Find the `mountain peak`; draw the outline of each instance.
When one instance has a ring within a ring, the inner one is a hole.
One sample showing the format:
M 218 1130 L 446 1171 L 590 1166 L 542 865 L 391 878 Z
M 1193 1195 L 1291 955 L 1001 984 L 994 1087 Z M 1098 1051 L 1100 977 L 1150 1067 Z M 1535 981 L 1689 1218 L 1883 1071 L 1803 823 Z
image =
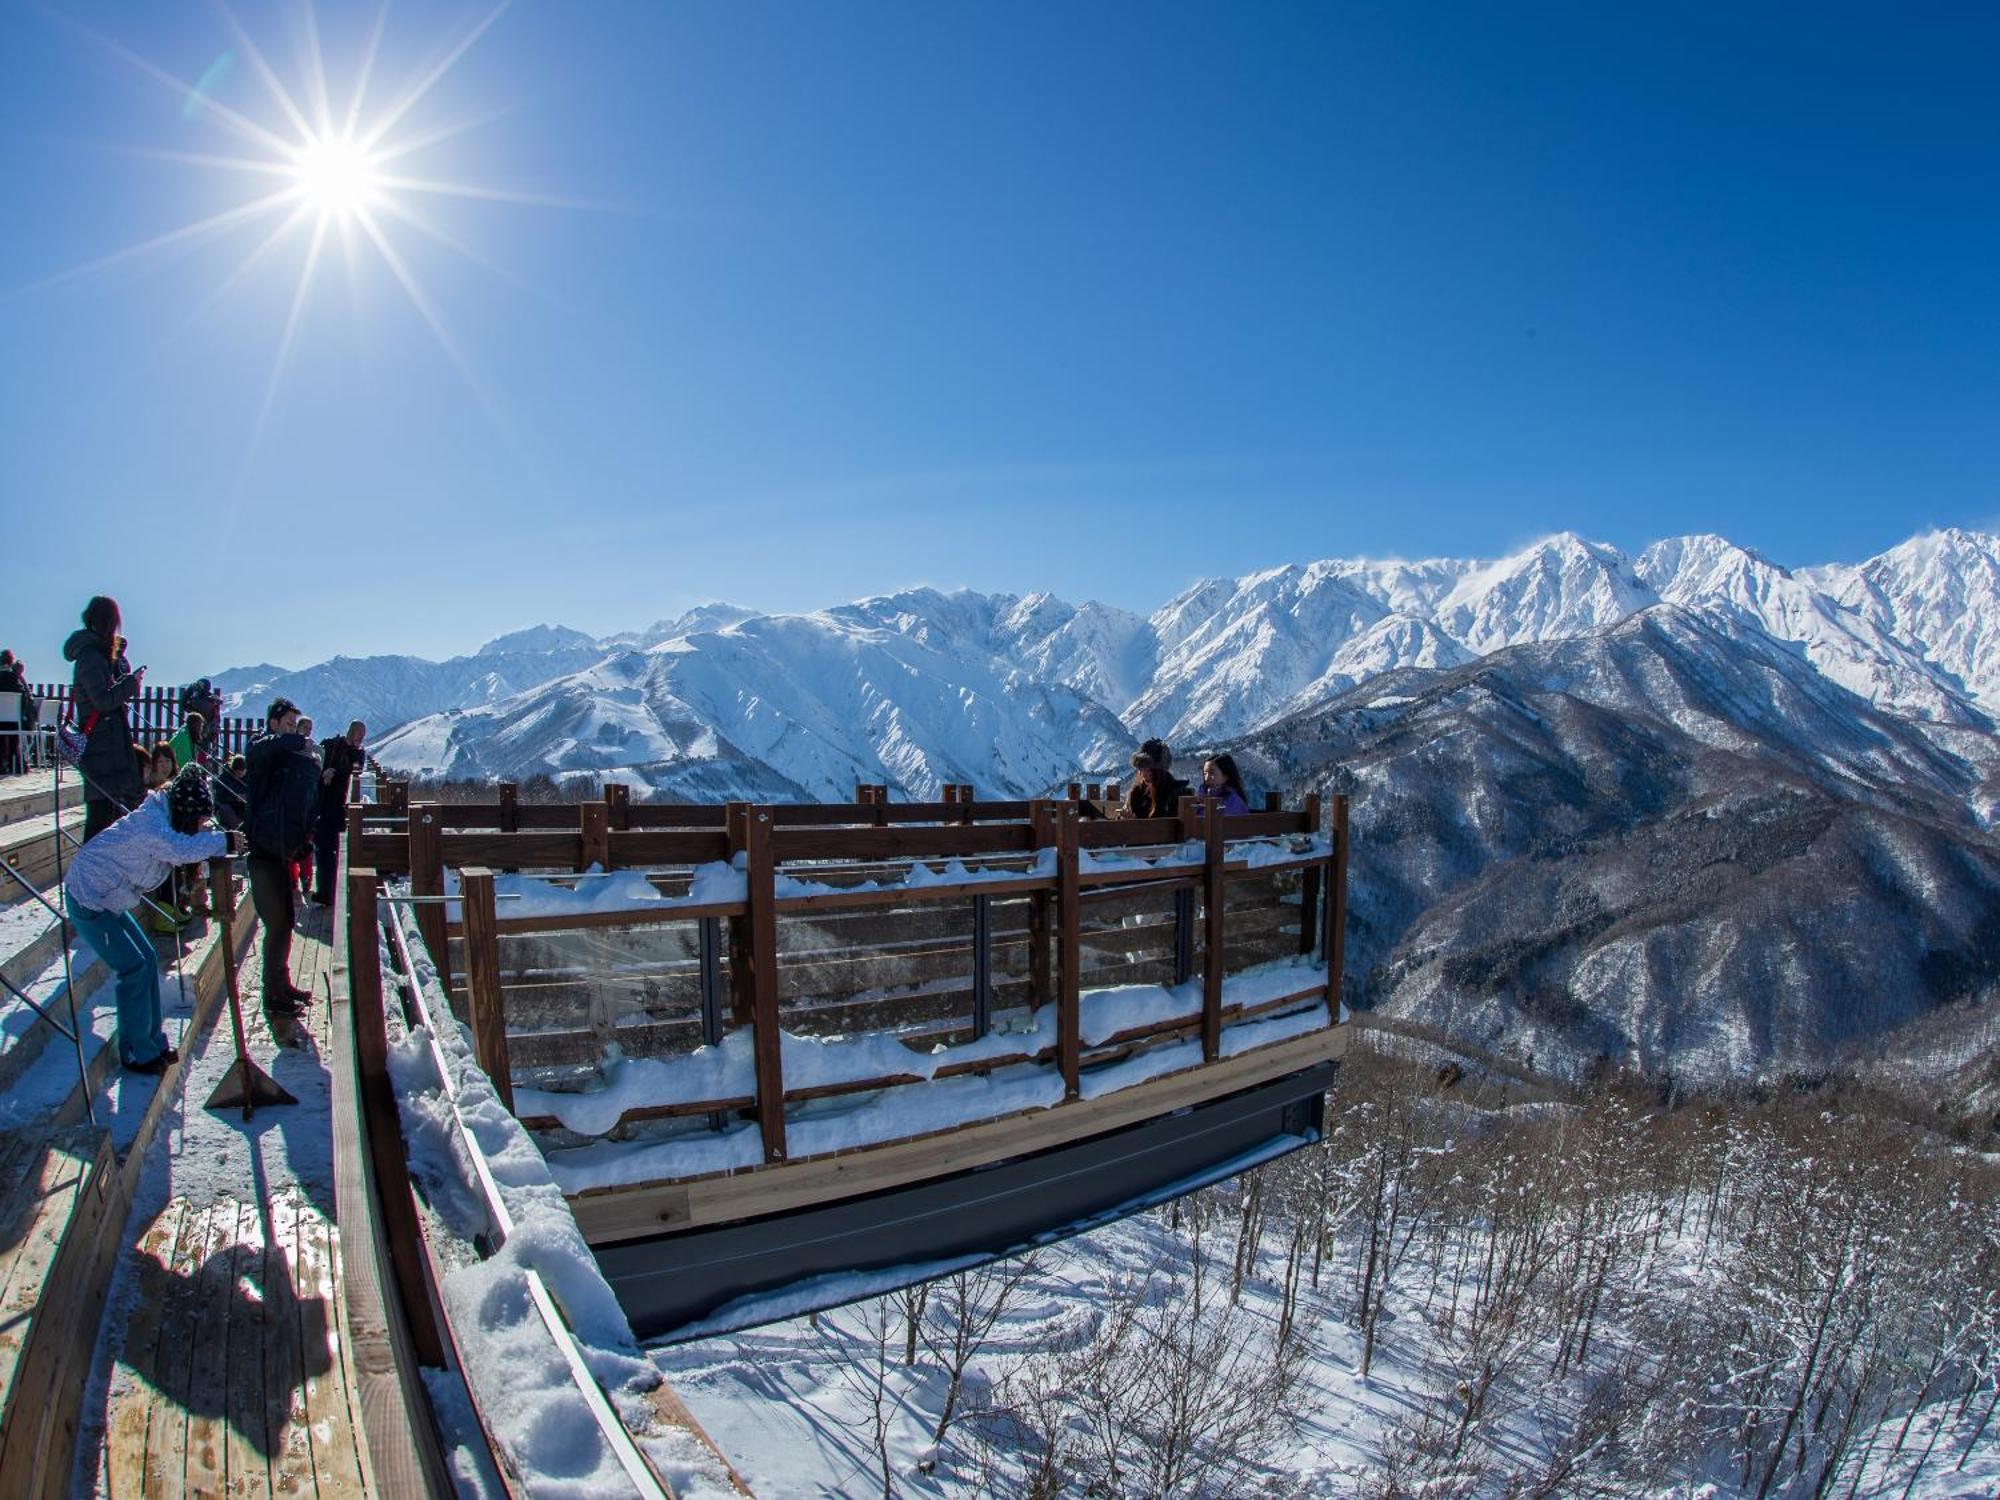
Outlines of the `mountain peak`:
M 479 656 L 544 652 L 595 645 L 595 638 L 584 632 L 558 625 L 539 624 L 498 636 L 482 645 L 475 654 Z

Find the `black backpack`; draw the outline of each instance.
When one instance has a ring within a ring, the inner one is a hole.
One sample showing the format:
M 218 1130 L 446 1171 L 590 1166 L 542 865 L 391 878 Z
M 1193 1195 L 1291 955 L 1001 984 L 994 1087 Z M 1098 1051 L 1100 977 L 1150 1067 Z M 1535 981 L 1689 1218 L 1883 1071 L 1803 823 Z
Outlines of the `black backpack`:
M 267 736 L 252 745 L 249 756 L 245 834 L 253 852 L 280 860 L 293 860 L 309 841 L 320 789 L 320 765 L 307 749 L 302 735 Z

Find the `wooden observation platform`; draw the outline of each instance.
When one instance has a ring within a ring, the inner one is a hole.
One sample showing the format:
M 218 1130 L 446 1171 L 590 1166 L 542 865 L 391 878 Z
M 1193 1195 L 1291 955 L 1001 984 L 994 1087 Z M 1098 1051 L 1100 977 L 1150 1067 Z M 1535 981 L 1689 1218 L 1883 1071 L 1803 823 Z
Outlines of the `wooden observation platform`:
M 841 1274 L 991 1258 L 1095 1224 L 1231 1174 L 1317 1137 L 1324 1093 L 1345 1046 L 1339 1001 L 1348 848 L 1344 800 L 1226 816 L 1200 797 L 1166 820 L 1101 817 L 1093 786 L 1053 800 L 981 802 L 955 786 L 937 803 L 893 804 L 875 787 L 840 805 L 637 805 L 616 785 L 595 803 L 526 805 L 505 786 L 492 804 L 407 804 L 398 793 L 350 809 L 347 845 L 353 918 L 370 923 L 393 879 L 497 1095 L 532 1132 L 640 1337 L 677 1338 L 760 1322 L 768 1292 L 830 1304 L 853 1296 Z

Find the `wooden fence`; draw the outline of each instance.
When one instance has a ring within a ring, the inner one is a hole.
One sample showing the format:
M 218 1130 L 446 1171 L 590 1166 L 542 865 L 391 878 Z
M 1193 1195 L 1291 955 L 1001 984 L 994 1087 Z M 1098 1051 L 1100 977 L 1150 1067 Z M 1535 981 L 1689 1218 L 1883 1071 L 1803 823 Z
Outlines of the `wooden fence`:
M 959 787 L 938 803 L 893 804 L 873 788 L 850 805 L 634 805 L 622 786 L 592 804 L 523 805 L 504 788 L 494 804 L 408 804 L 393 785 L 382 803 L 349 806 L 348 859 L 355 870 L 409 874 L 419 929 L 487 1071 L 511 1109 L 516 1073 L 587 1065 L 613 1042 L 624 1056 L 668 1055 L 752 1029 L 754 1091 L 627 1109 L 618 1125 L 668 1116 L 755 1114 L 767 1163 L 788 1160 L 785 1105 L 1035 1062 L 1056 1064 L 1065 1101 L 1077 1100 L 1086 1068 L 1196 1037 L 1202 1063 L 1219 1059 L 1226 1025 L 1320 1000 L 1328 1026 L 1338 1018 L 1346 912 L 1347 801 L 1309 796 L 1302 808 L 1223 816 L 1210 799 L 1188 798 L 1175 819 L 1092 818 L 1087 786 L 1072 799 L 980 803 Z M 999 1054 L 989 1045 L 962 1062 L 926 1057 L 924 1070 L 801 1086 L 785 1080 L 781 1034 L 893 1034 L 913 1055 L 986 1038 L 997 1013 L 1013 1007 L 1029 1016 L 1055 1006 L 1054 1042 Z M 578 873 L 642 870 L 669 900 L 658 906 L 508 917 L 495 889 L 495 870 Z M 1081 1004 L 1086 973 L 1093 985 L 1201 982 L 1198 1006 L 1084 1041 Z M 1289 954 L 1306 956 L 1296 989 L 1226 1004 L 1229 975 Z M 741 896 L 695 901 L 693 869 L 719 860 L 741 872 Z M 581 973 L 563 942 L 617 946 L 616 978 Z M 623 1024 L 601 991 L 608 982 L 641 989 L 640 1025 Z M 913 861 L 975 864 L 904 883 Z M 447 870 L 458 873 L 458 915 L 447 906 Z M 509 971 L 502 944 L 527 950 Z M 1256 862 L 1246 841 L 1268 841 Z
M 144 747 L 171 738 L 181 725 L 182 715 L 179 687 L 144 687 L 127 707 L 134 743 Z M 224 756 L 247 752 L 251 740 L 264 731 L 264 721 L 258 718 L 224 716 L 215 727 L 217 751 Z M 30 693 L 41 702 L 39 722 L 44 729 L 52 729 L 60 722 L 72 696 L 68 683 L 45 683 L 33 686 Z

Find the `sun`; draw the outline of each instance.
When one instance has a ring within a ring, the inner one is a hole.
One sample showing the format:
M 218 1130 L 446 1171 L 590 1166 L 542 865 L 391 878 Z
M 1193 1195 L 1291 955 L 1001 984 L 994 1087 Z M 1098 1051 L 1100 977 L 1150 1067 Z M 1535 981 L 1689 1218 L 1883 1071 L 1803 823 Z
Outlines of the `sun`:
M 417 165 L 428 151 L 504 112 L 497 109 L 447 124 L 419 126 L 415 112 L 510 6 L 512 0 L 495 0 L 431 61 L 393 90 L 378 75 L 389 0 L 376 10 L 345 89 L 336 89 L 321 52 L 315 0 L 303 0 L 297 13 L 304 41 L 302 88 L 289 87 L 225 0 L 214 0 L 231 48 L 193 85 L 80 23 L 69 23 L 80 35 L 178 96 L 188 117 L 200 119 L 235 138 L 232 153 L 132 147 L 132 152 L 258 182 L 237 205 L 46 278 L 45 286 L 196 244 L 254 232 L 259 236 L 189 320 L 190 325 L 260 265 L 283 258 L 288 245 L 302 250 L 287 315 L 272 320 L 276 346 L 264 397 L 249 438 L 246 466 L 269 414 L 319 272 L 333 251 L 346 259 L 351 276 L 369 259 L 386 269 L 480 404 L 499 422 L 498 412 L 402 246 L 412 234 L 454 251 L 469 262 L 507 274 L 427 212 L 452 200 L 562 208 L 603 207 L 566 196 L 522 192 L 427 174 Z M 239 57 L 262 87 L 264 109 L 252 97 L 226 103 L 220 92 Z
M 375 206 L 384 187 L 378 160 L 360 143 L 349 137 L 323 136 L 308 139 L 296 152 L 294 170 L 297 190 L 303 202 L 323 218 L 347 221 Z

